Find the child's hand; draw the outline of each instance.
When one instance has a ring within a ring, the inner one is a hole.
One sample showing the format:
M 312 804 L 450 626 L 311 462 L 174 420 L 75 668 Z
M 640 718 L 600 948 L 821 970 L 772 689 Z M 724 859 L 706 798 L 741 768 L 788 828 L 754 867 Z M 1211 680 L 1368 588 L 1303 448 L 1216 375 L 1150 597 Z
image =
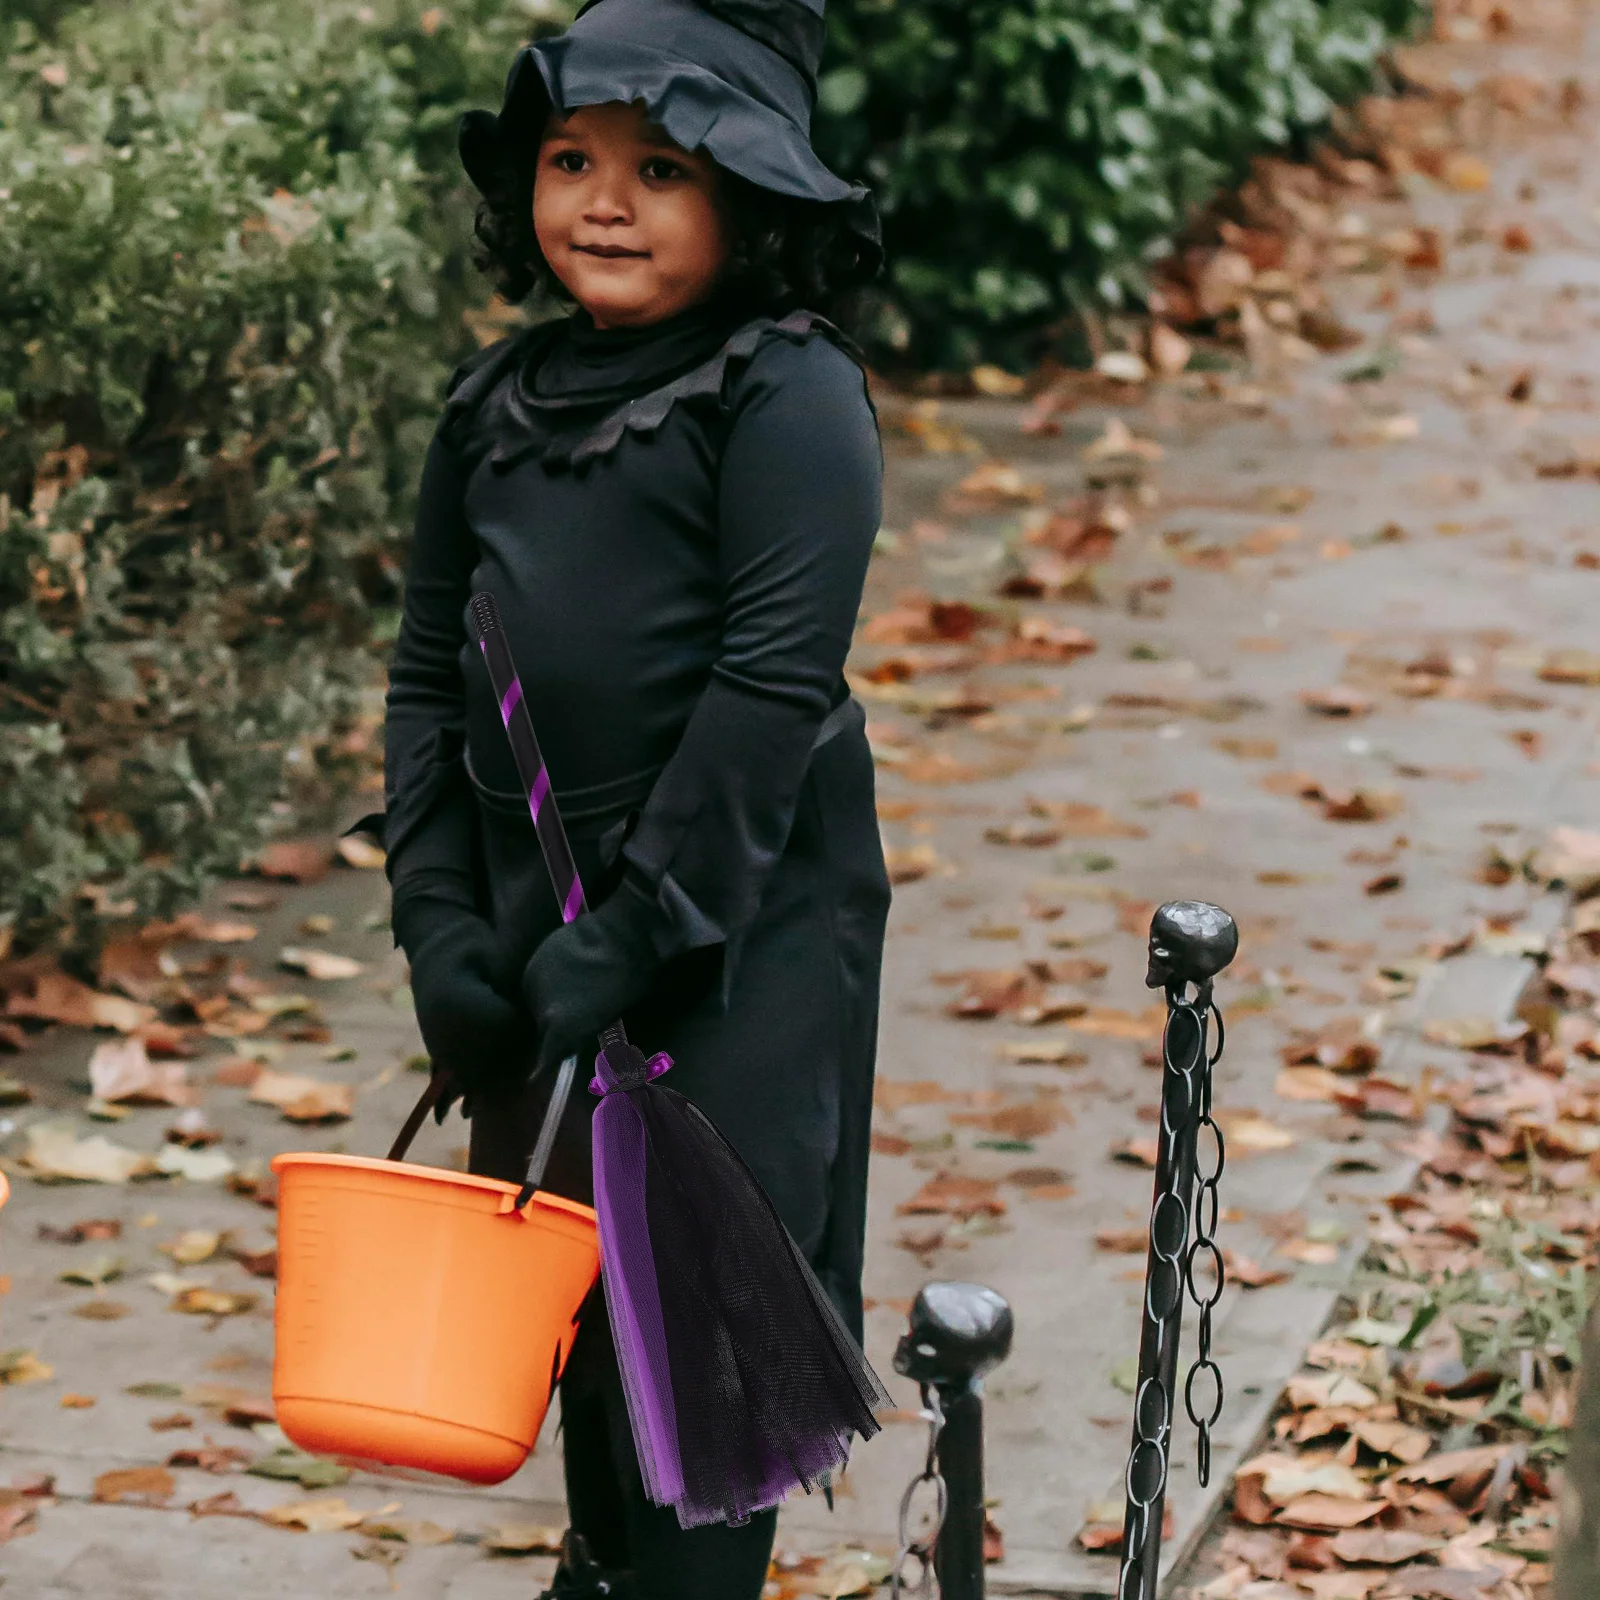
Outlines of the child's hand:
M 504 959 L 494 928 L 477 915 L 453 904 L 431 900 L 422 916 L 408 906 L 405 931 L 417 934 L 406 946 L 410 958 L 412 995 L 420 1030 L 431 1059 L 449 1072 L 463 1098 L 463 1111 L 469 1114 L 472 1091 L 506 1076 L 526 1059 L 530 1033 L 527 1016 L 505 993 Z M 454 1096 L 446 1096 L 435 1111 L 440 1118 Z
M 593 1043 L 597 1033 L 614 1022 L 650 989 L 659 961 L 650 932 L 658 910 L 648 890 L 626 875 L 614 893 L 597 909 L 554 931 L 537 947 L 524 972 L 521 991 L 534 1020 L 538 1042 L 537 1071 L 553 1065 Z

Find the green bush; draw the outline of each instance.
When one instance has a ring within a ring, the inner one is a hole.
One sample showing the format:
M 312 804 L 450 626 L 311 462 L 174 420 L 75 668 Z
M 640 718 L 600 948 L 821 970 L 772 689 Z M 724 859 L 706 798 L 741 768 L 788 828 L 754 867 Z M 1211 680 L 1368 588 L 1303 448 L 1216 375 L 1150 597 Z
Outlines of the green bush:
M 1325 123 L 1333 106 L 1364 91 L 1387 44 L 1414 23 L 1424 0 L 830 0 L 831 48 L 816 120 L 817 147 L 837 166 L 874 186 L 883 210 L 889 263 L 875 339 L 912 366 L 967 368 L 983 357 L 1023 361 L 1036 351 L 1038 330 L 1082 310 L 1138 300 L 1147 268 L 1189 217 L 1264 147 L 1292 143 Z
M 539 8 L 482 0 L 441 10 L 307 0 L 121 0 L 84 8 L 34 7 L 54 19 L 49 37 L 11 10 L 0 24 L 0 914 L 24 943 L 92 934 L 107 914 L 163 915 L 349 774 L 346 747 L 375 668 L 368 642 L 393 628 L 407 507 L 447 370 L 472 344 L 461 314 L 485 295 L 467 257 L 471 212 L 452 149 L 462 107 L 494 102 L 516 44 L 540 25 Z

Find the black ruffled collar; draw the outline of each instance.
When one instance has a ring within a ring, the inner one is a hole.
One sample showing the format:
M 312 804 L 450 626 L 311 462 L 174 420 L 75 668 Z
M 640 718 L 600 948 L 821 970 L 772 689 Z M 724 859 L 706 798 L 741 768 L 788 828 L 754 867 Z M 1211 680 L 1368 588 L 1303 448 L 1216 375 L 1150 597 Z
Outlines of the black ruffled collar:
M 679 402 L 721 399 L 730 366 L 747 362 L 767 339 L 778 335 L 799 343 L 819 331 L 859 360 L 859 352 L 847 337 L 817 313 L 795 309 L 780 319 L 760 315 L 735 327 L 706 358 L 662 382 L 647 382 L 642 358 L 651 341 L 638 340 L 640 364 L 626 387 L 643 383 L 642 390 L 611 398 L 601 381 L 586 385 L 578 375 L 582 361 L 569 370 L 572 387 L 563 395 L 539 396 L 527 375 L 543 375 L 548 354 L 572 331 L 566 323 L 542 324 L 490 350 L 456 376 L 445 409 L 443 429 L 449 442 L 498 473 L 507 472 L 534 455 L 548 471 L 579 469 L 614 450 L 627 434 L 650 435 L 659 429 Z M 608 334 L 635 330 L 597 330 L 580 331 L 572 349 L 596 334 L 615 350 L 634 341 L 608 339 Z M 468 429 L 478 445 L 467 448 Z
M 639 328 L 598 328 L 589 313 L 580 308 L 562 322 L 552 340 L 519 368 L 517 378 L 523 404 L 532 411 L 564 412 L 579 407 L 619 405 L 660 387 L 712 357 L 747 317 L 715 298 L 690 307 L 662 321 Z

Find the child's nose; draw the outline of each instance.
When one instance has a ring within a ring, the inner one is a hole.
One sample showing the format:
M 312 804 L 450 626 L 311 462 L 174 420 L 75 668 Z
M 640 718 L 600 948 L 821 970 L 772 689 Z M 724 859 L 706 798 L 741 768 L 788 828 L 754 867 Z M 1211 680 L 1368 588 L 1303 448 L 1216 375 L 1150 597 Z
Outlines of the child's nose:
M 631 210 L 624 186 L 614 178 L 603 175 L 598 177 L 589 197 L 585 210 L 586 220 L 598 224 L 614 224 L 625 223 L 631 220 Z

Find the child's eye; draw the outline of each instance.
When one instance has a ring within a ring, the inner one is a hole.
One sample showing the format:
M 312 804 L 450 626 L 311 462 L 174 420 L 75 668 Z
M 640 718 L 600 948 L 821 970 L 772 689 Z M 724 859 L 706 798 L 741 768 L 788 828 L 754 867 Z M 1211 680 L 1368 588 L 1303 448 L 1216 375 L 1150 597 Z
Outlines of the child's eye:
M 657 156 L 649 159 L 642 165 L 641 172 L 646 178 L 656 181 L 669 181 L 685 175 L 685 170 L 681 164 L 669 158 Z
M 585 160 L 583 153 L 575 148 L 557 151 L 551 159 L 551 164 L 564 172 L 576 173 L 582 170 Z

